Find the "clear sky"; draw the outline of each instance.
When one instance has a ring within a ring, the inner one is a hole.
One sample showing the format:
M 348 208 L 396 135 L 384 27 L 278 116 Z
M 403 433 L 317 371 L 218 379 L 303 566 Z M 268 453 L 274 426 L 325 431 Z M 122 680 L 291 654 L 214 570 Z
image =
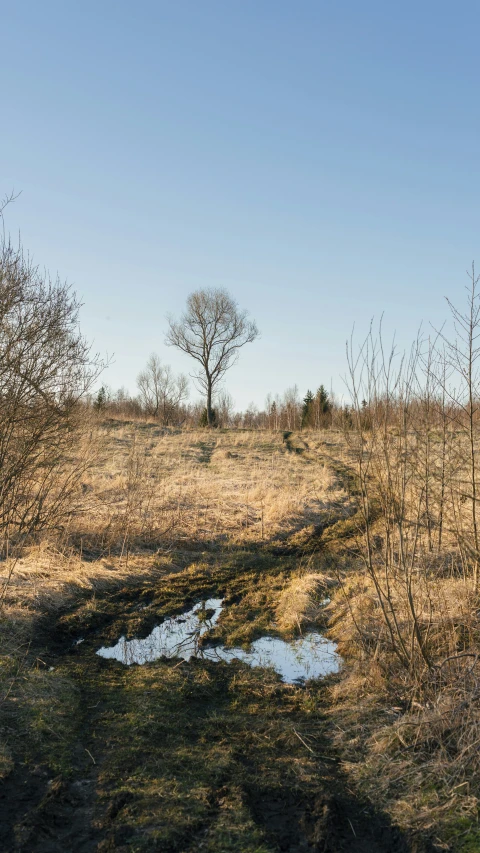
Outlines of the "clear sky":
M 446 314 L 444 295 L 462 303 L 466 269 L 480 254 L 479 212 L 480 186 L 480 81 L 478 45 L 480 6 L 473 2 L 354 0 L 136 0 L 0 0 L 2 104 L 0 142 L 0 194 L 13 189 L 23 192 L 7 215 L 7 228 L 21 236 L 38 263 L 72 282 L 83 302 L 82 329 L 98 350 L 116 354 L 105 378 L 110 386 L 134 389 L 136 376 L 153 350 L 178 370 L 189 371 L 189 359 L 164 346 L 165 313 L 179 314 L 190 291 L 203 287 L 226 287 L 259 324 L 262 338 L 244 349 L 238 364 L 227 376 L 227 386 L 239 408 L 297 383 L 302 393 L 323 383 L 341 392 L 346 340 L 355 322 L 359 337 L 367 331 L 370 318 L 384 311 L 388 331 L 396 329 L 400 343 L 409 343 L 421 321 L 439 323 Z

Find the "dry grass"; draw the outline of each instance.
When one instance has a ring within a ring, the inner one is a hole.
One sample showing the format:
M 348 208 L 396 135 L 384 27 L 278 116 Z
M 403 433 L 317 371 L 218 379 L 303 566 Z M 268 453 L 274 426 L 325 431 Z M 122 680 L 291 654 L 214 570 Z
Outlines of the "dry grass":
M 20 559 L 4 562 L 0 570 L 0 592 L 5 592 L 0 622 L 1 658 L 8 663 L 1 678 L 0 699 L 25 677 L 29 644 L 39 618 L 54 616 L 80 598 L 92 599 L 120 586 L 138 585 L 143 577 L 155 580 L 186 566 L 189 548 L 203 549 L 213 544 L 221 549 L 264 542 L 289 534 L 291 530 L 324 521 L 332 512 L 348 514 L 350 502 L 332 469 L 324 461 L 320 436 L 301 454 L 288 449 L 279 434 L 236 432 L 224 433 L 165 431 L 154 424 L 134 423 L 100 426 L 98 435 L 99 463 L 82 482 L 82 505 L 65 530 L 25 550 Z M 303 621 L 302 606 L 308 608 L 306 585 L 298 603 L 296 621 Z M 1 754 L 1 766 L 9 767 L 8 753 Z
M 458 576 L 458 555 L 446 530 L 443 551 L 422 564 L 411 580 L 417 616 L 436 667 L 411 677 L 399 664 L 389 642 L 372 578 L 363 571 L 359 556 L 360 530 L 355 536 L 354 500 L 348 493 L 349 451 L 340 433 L 311 434 L 285 442 L 279 433 L 237 431 L 167 431 L 151 423 L 109 423 L 99 427 L 101 463 L 84 478 L 81 509 L 56 541 L 44 542 L 28 550 L 16 564 L 0 626 L 3 659 L 13 662 L 2 683 L 29 707 L 34 696 L 46 703 L 40 675 L 24 677 L 24 664 L 33 625 L 39 615 L 55 614 L 80 595 L 103 594 L 113 586 L 138 584 L 142 576 L 161 578 L 186 565 L 188 549 L 227 554 L 230 549 L 280 542 L 296 531 L 324 526 L 334 519 L 345 519 L 347 539 L 333 526 L 326 531 L 322 546 L 330 552 L 296 559 L 295 568 L 270 597 L 268 606 L 277 629 L 290 634 L 330 619 L 330 631 L 346 661 L 344 676 L 331 690 L 330 712 L 345 771 L 367 794 L 387 808 L 401 826 L 429 830 L 456 851 L 480 849 L 463 845 L 463 835 L 470 844 L 479 801 L 480 694 L 478 604 L 471 585 Z M 391 596 L 400 626 L 408 626 L 409 614 L 402 578 L 391 577 Z M 11 770 L 9 750 L 0 746 L 0 778 Z M 380 518 L 371 532 L 382 534 Z M 327 609 L 321 605 L 326 596 L 333 599 Z M 2 567 L 2 578 L 8 578 L 8 563 Z M 377 556 L 381 570 L 381 548 Z
M 337 585 L 335 581 L 324 573 L 313 573 L 312 572 L 293 577 L 288 583 L 280 596 L 276 610 L 276 623 L 280 631 L 298 631 L 302 632 L 302 628 L 306 626 L 316 624 L 323 621 L 324 606 L 328 603 L 330 590 Z
M 337 516 L 348 500 L 334 473 L 325 461 L 321 439 L 310 441 L 308 448 L 298 451 L 289 449 L 279 433 L 238 432 L 166 431 L 152 425 L 130 424 L 106 428 L 107 440 L 102 463 L 84 482 L 85 497 L 83 515 L 74 520 L 75 530 L 82 533 L 82 547 L 91 547 L 94 542 L 103 549 L 117 550 L 131 541 L 146 546 L 165 541 L 195 541 L 229 543 L 265 541 L 280 537 L 311 523 L 317 523 L 327 517 L 334 506 Z
M 83 479 L 80 509 L 55 539 L 49 538 L 26 550 L 14 564 L 5 561 L 0 570 L 0 591 L 7 584 L 4 613 L 11 633 L 15 626 L 15 643 L 19 639 L 18 631 L 28 634 L 36 614 L 55 613 L 80 594 L 101 593 L 112 586 L 136 583 L 144 575 L 159 577 L 176 570 L 180 550 L 217 544 L 220 548 L 275 540 L 311 524 L 321 524 L 332 515 L 348 515 L 351 503 L 326 457 L 324 437 L 317 433 L 300 454 L 287 448 L 281 434 L 237 431 L 221 432 L 165 430 L 152 423 L 112 422 L 98 427 L 99 462 Z M 335 438 L 340 448 L 341 436 Z
M 59 615 L 72 608 L 72 620 L 79 611 L 83 633 L 102 620 L 118 590 L 117 612 L 122 619 L 124 594 L 136 597 L 143 581 L 162 598 L 170 587 L 165 606 L 181 608 L 195 583 L 199 590 L 212 586 L 215 566 L 218 583 L 240 584 L 237 624 L 226 626 L 235 642 L 247 641 L 273 624 L 274 610 L 295 561 L 256 550 L 255 546 L 289 535 L 290 530 L 324 522 L 333 512 L 340 516 L 349 512 L 349 502 L 334 472 L 323 461 L 320 441 L 301 453 L 289 450 L 278 435 L 238 433 L 168 433 L 152 425 L 130 424 L 101 430 L 101 463 L 83 482 L 82 508 L 59 535 L 29 548 L 16 563 L 0 616 L 0 777 L 14 778 L 19 766 L 48 767 L 48 774 L 71 775 L 78 727 L 82 718 L 81 693 L 75 680 L 75 661 L 67 657 L 59 668 L 50 666 L 51 656 L 39 648 L 38 624 L 59 624 Z M 315 599 L 322 590 L 311 578 L 298 583 L 304 593 L 296 597 L 297 620 L 302 623 L 312 612 L 311 592 Z M 139 694 L 138 716 L 125 718 L 125 743 L 129 749 L 136 736 L 143 745 L 145 695 Z M 163 720 L 155 697 L 155 717 L 160 727 L 167 724 L 178 734 L 180 700 L 165 693 L 174 710 Z M 283 747 L 274 768 L 280 779 L 284 774 L 285 754 Z M 290 738 L 297 768 L 297 753 L 306 751 L 294 736 Z M 115 707 L 115 720 L 127 701 L 124 688 Z M 191 788 L 186 782 L 186 822 L 191 810 Z M 218 672 L 217 678 L 231 708 L 232 696 Z M 198 769 L 206 767 L 203 745 L 199 750 Z M 10 577 L 8 561 L 1 568 L 3 584 Z M 189 675 L 172 668 L 180 686 Z M 195 748 L 188 745 L 188 761 L 197 762 Z M 279 706 L 268 701 L 269 712 L 275 720 Z M 248 673 L 247 683 L 259 684 L 258 675 Z M 254 696 L 255 711 L 261 724 L 257 691 Z M 173 596 L 172 578 L 178 579 L 178 596 Z M 158 785 L 155 781 L 155 808 L 159 808 Z M 245 674 L 233 678 L 237 691 Z M 229 816 L 224 833 L 234 832 Z M 212 753 L 212 766 L 217 774 L 217 755 Z M 223 851 L 223 840 L 211 847 Z M 200 688 L 194 701 L 203 701 Z M 271 761 L 270 740 L 265 744 Z M 145 759 L 141 757 L 137 766 L 145 767 Z M 115 766 L 119 748 L 112 755 Z M 176 572 L 188 565 L 188 573 Z
M 384 629 L 373 582 L 368 575 L 355 571 L 346 577 L 337 595 L 330 632 L 347 664 L 343 679 L 331 688 L 329 713 L 335 722 L 334 734 L 348 775 L 371 797 L 381 802 L 399 825 L 410 830 L 431 832 L 442 850 L 479 850 L 476 824 L 480 801 L 479 773 L 480 769 L 480 673 L 479 669 L 480 641 L 475 597 L 470 586 L 463 579 L 439 577 L 427 586 L 425 578 L 416 577 L 413 589 L 421 623 L 429 628 L 429 649 L 436 662 L 433 668 L 413 677 L 400 666 Z M 408 622 L 407 608 L 400 587 L 392 594 L 398 620 Z
M 157 555 L 153 562 L 151 555 L 141 554 L 132 555 L 127 562 L 117 556 L 90 561 L 85 561 L 71 549 L 66 553 L 61 551 L 51 543 L 46 541 L 39 545 L 30 547 L 16 563 L 14 572 L 8 584 L 5 600 L 7 613 L 12 614 L 14 608 L 23 620 L 29 615 L 35 614 L 58 613 L 70 599 L 77 598 L 79 594 L 100 594 L 112 586 L 127 585 L 138 583 L 142 576 L 160 577 L 176 568 L 170 555 Z M 8 563 L 6 563 L 4 573 L 0 578 L 0 584 L 8 579 Z

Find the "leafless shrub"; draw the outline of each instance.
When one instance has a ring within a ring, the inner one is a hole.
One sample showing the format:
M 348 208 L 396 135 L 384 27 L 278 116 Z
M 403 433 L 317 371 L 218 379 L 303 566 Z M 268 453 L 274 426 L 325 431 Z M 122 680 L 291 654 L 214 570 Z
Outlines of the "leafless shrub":
M 71 499 L 91 459 L 87 451 L 80 460 L 77 454 L 80 435 L 86 435 L 85 412 L 81 404 L 104 365 L 92 352 L 80 332 L 78 323 L 79 303 L 70 288 L 58 279 L 52 280 L 35 266 L 21 248 L 5 238 L 0 242 L 0 557 L 4 559 L 36 532 L 63 526 L 71 511 Z
M 423 786 L 432 783 L 450 805 L 460 789 L 470 797 L 461 801 L 472 812 L 480 794 L 475 778 L 479 771 L 478 746 L 480 738 L 480 645 L 478 592 L 480 559 L 478 505 L 480 486 L 478 476 L 480 373 L 480 296 L 476 274 L 472 267 L 464 312 L 450 304 L 454 325 L 453 337 L 442 328 L 431 340 L 419 337 L 406 357 L 385 346 L 380 329 L 377 335 L 372 331 L 357 350 L 350 340 L 348 348 L 351 420 L 344 432 L 355 474 L 361 518 L 353 556 L 364 567 L 364 574 L 342 579 L 343 603 L 337 610 L 339 650 L 357 662 L 349 679 L 338 688 L 338 695 L 355 694 L 366 710 L 356 727 L 365 726 L 364 739 L 369 756 L 368 784 L 388 798 L 409 784 L 408 802 L 412 802 L 411 786 L 415 773 Z M 393 706 L 390 723 L 380 722 L 371 709 L 382 695 L 385 707 Z M 426 818 L 412 812 L 407 819 L 412 826 Z
M 137 382 L 142 406 L 145 413 L 159 419 L 163 425 L 168 425 L 178 419 L 179 407 L 188 395 L 188 378 L 182 374 L 175 376 L 170 366 L 162 363 L 157 354 L 153 353 L 150 357 L 144 370 L 138 375 Z

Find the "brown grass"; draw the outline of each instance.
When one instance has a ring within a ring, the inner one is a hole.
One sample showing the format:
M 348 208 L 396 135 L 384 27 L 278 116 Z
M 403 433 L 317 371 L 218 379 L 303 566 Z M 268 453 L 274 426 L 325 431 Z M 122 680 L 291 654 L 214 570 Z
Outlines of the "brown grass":
M 107 551 L 126 549 L 128 542 L 148 546 L 167 541 L 195 541 L 227 543 L 266 541 L 281 537 L 312 522 L 319 523 L 335 507 L 338 515 L 348 500 L 334 473 L 325 461 L 321 439 L 309 442 L 309 448 L 301 453 L 289 450 L 279 433 L 220 431 L 167 431 L 154 426 L 131 423 L 117 428 L 108 427 L 106 447 L 101 464 L 84 482 L 85 499 L 82 515 L 74 520 L 73 530 L 82 538 L 81 547 L 99 546 Z
M 0 590 L 7 584 L 4 615 L 27 627 L 36 613 L 55 613 L 79 595 L 102 594 L 109 586 L 136 583 L 142 575 L 157 576 L 176 570 L 182 548 L 215 546 L 225 548 L 281 539 L 295 530 L 325 521 L 332 515 L 349 515 L 351 503 L 325 454 L 324 436 L 316 434 L 302 454 L 290 451 L 279 433 L 165 430 L 152 423 L 114 421 L 98 426 L 99 463 L 84 477 L 79 507 L 66 528 L 27 549 L 17 561 L 5 561 L 0 568 Z M 336 443 L 341 447 L 341 436 L 336 436 Z
M 387 637 L 372 578 L 364 572 L 359 555 L 362 533 L 353 511 L 356 498 L 349 495 L 349 452 L 340 433 L 311 433 L 287 444 L 279 433 L 236 431 L 169 431 L 152 424 L 134 422 L 99 425 L 102 461 L 83 481 L 81 507 L 58 537 L 32 547 L 15 566 L 0 627 L 3 659 L 13 664 L 6 674 L 5 689 L 18 690 L 33 625 L 39 615 L 55 614 L 80 596 L 102 595 L 113 586 L 138 584 L 141 577 L 162 577 L 186 565 L 188 550 L 210 550 L 219 556 L 234 548 L 251 549 L 287 540 L 303 548 L 299 531 L 321 528 L 335 519 L 344 519 L 318 539 L 318 551 L 295 555 L 295 568 L 272 605 L 277 629 L 286 632 L 303 631 L 330 618 L 330 632 L 346 662 L 343 678 L 330 688 L 332 729 L 348 776 L 405 827 L 428 830 L 456 850 L 475 850 L 461 845 L 462 832 L 469 843 L 480 796 L 480 702 L 478 604 L 471 585 L 457 576 L 458 556 L 446 531 L 443 551 L 415 573 L 412 581 L 418 619 L 428 639 L 428 649 L 437 666 L 412 678 L 400 667 Z M 392 598 L 400 624 L 409 620 L 404 584 L 392 578 Z M 44 702 L 39 675 L 23 695 L 27 706 L 38 687 L 39 701 Z M 11 762 L 8 747 L 0 747 L 0 776 L 9 772 Z M 2 578 L 8 578 L 7 562 L 1 568 Z M 322 601 L 329 596 L 333 601 L 325 610 Z
M 330 632 L 347 664 L 343 679 L 330 688 L 331 704 L 327 710 L 334 723 L 333 732 L 347 773 L 369 796 L 382 803 L 399 825 L 410 830 L 430 831 L 442 849 L 474 851 L 479 840 L 475 826 L 480 802 L 479 771 L 480 718 L 478 658 L 480 654 L 480 639 L 477 622 L 475 596 L 463 579 L 441 577 L 427 588 L 423 577 L 416 578 L 413 592 L 418 603 L 420 621 L 430 626 L 429 647 L 438 664 L 433 670 L 411 676 L 401 667 L 389 644 L 379 611 L 374 585 L 369 577 L 358 571 L 345 576 L 337 593 Z M 398 619 L 408 621 L 407 609 L 400 590 L 394 600 Z
M 324 607 L 328 602 L 331 589 L 336 586 L 336 581 L 324 573 L 311 573 L 307 572 L 291 579 L 285 587 L 279 599 L 276 610 L 276 622 L 280 631 L 301 631 L 305 627 L 324 621 Z

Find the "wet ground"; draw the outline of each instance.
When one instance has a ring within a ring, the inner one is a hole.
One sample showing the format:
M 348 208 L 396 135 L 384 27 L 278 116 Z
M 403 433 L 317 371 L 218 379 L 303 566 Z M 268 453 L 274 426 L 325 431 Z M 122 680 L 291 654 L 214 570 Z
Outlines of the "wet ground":
M 86 598 L 35 638 L 34 654 L 43 661 L 45 683 L 52 686 L 41 711 L 15 744 L 15 768 L 0 787 L 0 850 L 27 853 L 92 853 L 96 851 L 160 851 L 170 853 L 399 853 L 432 849 L 424 842 L 412 843 L 372 804 L 361 800 L 344 774 L 329 739 L 329 728 L 322 710 L 326 702 L 325 681 L 304 677 L 302 683 L 291 683 L 299 673 L 263 668 L 254 646 L 271 634 L 274 602 L 294 566 L 287 557 L 236 554 L 225 560 L 193 560 L 180 572 L 156 584 L 145 582 L 94 600 Z M 184 647 L 171 657 L 157 656 L 168 635 Z M 117 648 L 121 660 L 104 653 Z M 326 651 L 325 642 L 318 638 L 319 650 Z M 140 654 L 142 665 L 131 665 Z M 333 647 L 327 653 L 336 661 Z
M 254 640 L 247 649 L 226 647 L 222 645 L 209 645 L 208 640 L 224 609 L 223 599 L 213 598 L 195 604 L 193 608 L 179 615 L 167 618 L 144 639 L 121 637 L 114 646 L 100 648 L 96 653 L 105 659 L 116 660 L 126 665 L 151 663 L 163 657 L 188 661 L 195 658 L 217 662 L 241 661 L 249 666 L 273 668 L 285 683 L 302 684 L 309 679 L 324 677 L 340 670 L 341 659 L 336 653 L 336 645 L 315 631 L 310 631 L 304 636 L 285 639 L 268 635 Z M 80 638 L 74 644 L 79 645 L 84 639 Z

